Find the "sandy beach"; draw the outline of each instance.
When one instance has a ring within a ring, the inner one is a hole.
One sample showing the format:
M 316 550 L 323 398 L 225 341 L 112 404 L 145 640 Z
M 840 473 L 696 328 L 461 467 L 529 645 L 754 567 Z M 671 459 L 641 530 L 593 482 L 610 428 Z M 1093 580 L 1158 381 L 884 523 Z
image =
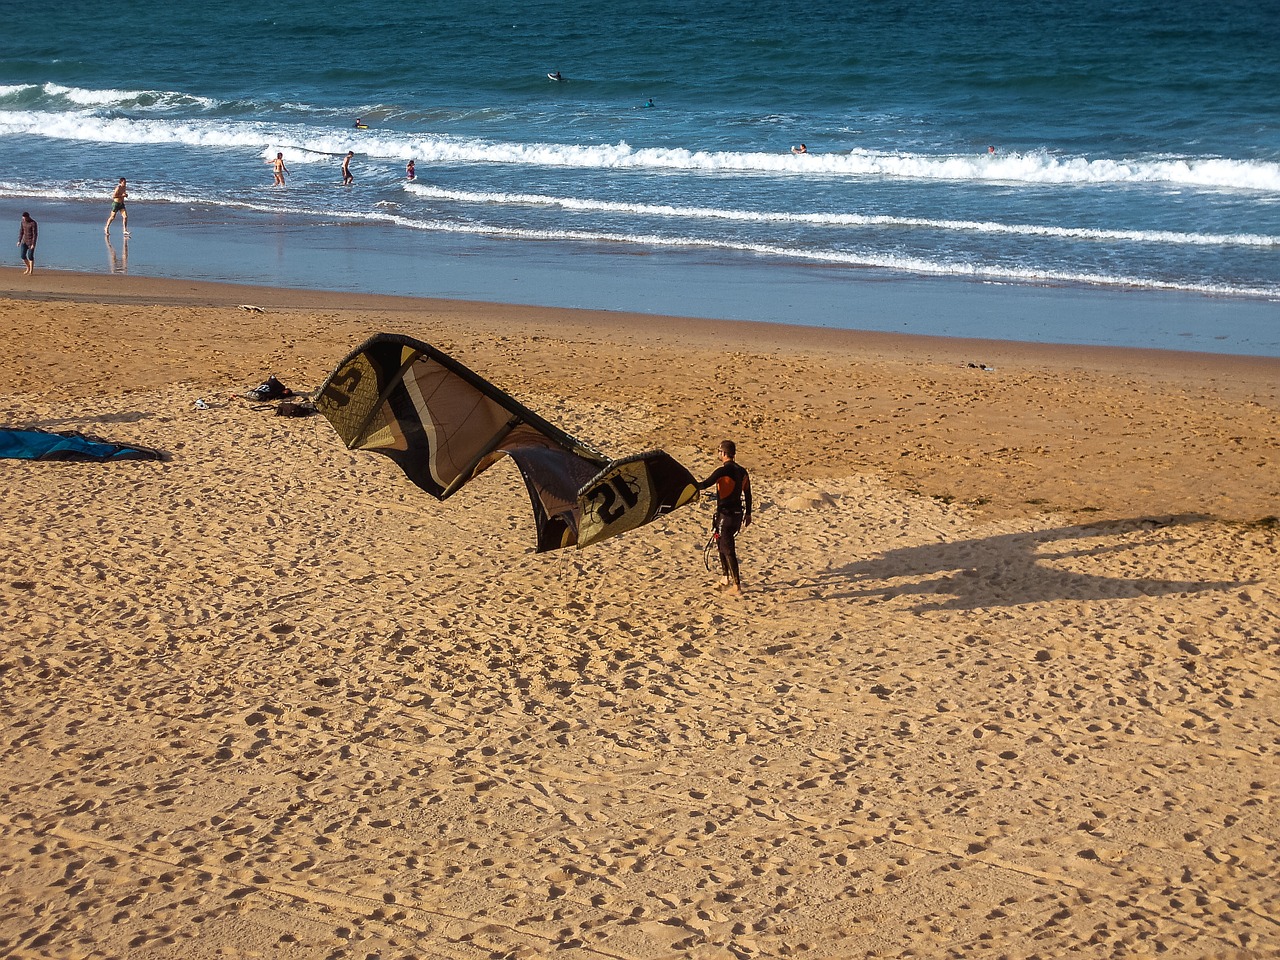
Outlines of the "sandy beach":
M 165 450 L 167 460 L 103 465 L 1 461 L 0 605 L 7 631 L 0 663 L 0 955 L 19 957 L 535 958 L 980 957 L 1280 957 L 1280 568 L 1280 359 L 960 340 L 446 301 L 400 299 L 13 269 L 0 278 L 0 425 L 83 432 Z M 595 548 L 535 555 L 527 498 L 515 469 L 501 464 L 443 505 L 421 493 L 386 459 L 347 451 L 323 418 L 279 418 L 242 395 L 270 375 L 310 392 L 354 345 L 379 331 L 407 333 L 452 354 L 551 421 L 616 456 L 661 447 L 704 478 L 721 437 L 734 438 L 756 489 L 756 522 L 741 539 L 745 596 L 721 597 L 702 561 L 710 510 L 699 504 Z

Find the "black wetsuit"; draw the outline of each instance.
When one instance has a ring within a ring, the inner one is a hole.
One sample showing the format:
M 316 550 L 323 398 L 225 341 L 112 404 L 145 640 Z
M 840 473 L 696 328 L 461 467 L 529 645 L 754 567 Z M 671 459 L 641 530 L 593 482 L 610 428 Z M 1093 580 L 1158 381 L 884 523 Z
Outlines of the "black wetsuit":
M 752 510 L 752 497 L 748 471 L 730 459 L 697 486 L 701 489 L 716 487 L 718 501 L 714 524 L 719 536 L 718 545 L 721 564 L 724 575 L 735 585 L 740 585 L 739 563 L 736 552 L 736 536 L 744 524 L 744 518 L 749 524 Z

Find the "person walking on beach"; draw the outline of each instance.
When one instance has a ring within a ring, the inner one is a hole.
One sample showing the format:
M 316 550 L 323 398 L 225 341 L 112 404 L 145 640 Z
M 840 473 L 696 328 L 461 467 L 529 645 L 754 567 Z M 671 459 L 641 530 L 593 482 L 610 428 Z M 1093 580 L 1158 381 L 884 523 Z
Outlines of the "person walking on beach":
M 728 593 L 740 595 L 742 591 L 739 563 L 736 548 L 736 536 L 741 529 L 752 523 L 752 496 L 748 471 L 736 462 L 736 443 L 731 440 L 724 440 L 718 445 L 722 465 L 705 480 L 696 484 L 699 490 L 716 487 L 717 505 L 713 526 L 718 538 L 718 549 L 723 576 L 720 589 Z
M 121 176 L 112 196 L 112 205 L 110 214 L 103 231 L 109 233 L 110 227 L 117 214 L 121 215 L 123 230 L 123 236 L 129 237 L 130 235 L 127 224 L 127 213 L 125 202 L 127 195 L 127 179 Z
M 349 150 L 345 156 L 342 163 L 342 182 L 344 186 L 349 186 L 353 184 L 353 178 L 349 166 L 351 160 L 354 156 L 354 151 Z
M 17 243 L 20 248 L 20 256 L 24 263 L 24 275 L 31 275 L 34 271 L 34 254 L 38 236 L 38 225 L 28 212 L 23 212 L 21 216 L 19 235 Z
M 273 164 L 274 174 L 274 185 L 281 186 L 285 185 L 285 175 L 288 171 L 284 161 L 282 152 L 278 152 L 275 159 L 267 162 Z

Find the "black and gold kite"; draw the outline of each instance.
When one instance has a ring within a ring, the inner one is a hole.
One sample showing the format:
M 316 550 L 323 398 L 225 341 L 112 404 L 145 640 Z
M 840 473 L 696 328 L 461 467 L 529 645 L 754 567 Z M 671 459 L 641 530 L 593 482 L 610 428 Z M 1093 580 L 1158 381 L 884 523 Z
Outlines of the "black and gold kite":
M 361 345 L 339 363 L 317 393 L 316 407 L 331 423 L 348 448 L 378 452 L 393 459 L 416 486 L 443 501 L 506 455 L 515 462 L 529 492 L 536 521 L 538 553 L 572 545 L 584 547 L 643 525 L 697 498 L 696 482 L 688 470 L 663 451 L 650 451 L 615 461 L 560 430 L 463 365 L 428 344 L 401 335 L 379 334 Z

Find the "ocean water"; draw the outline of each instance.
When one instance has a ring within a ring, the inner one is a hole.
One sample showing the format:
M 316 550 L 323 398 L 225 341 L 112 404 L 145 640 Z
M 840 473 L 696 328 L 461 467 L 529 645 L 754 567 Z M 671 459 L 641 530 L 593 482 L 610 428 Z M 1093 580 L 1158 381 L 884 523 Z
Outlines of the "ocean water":
M 191 271 L 173 249 L 198 230 L 240 240 L 205 250 L 203 276 L 398 292 L 576 304 L 575 282 L 592 292 L 583 305 L 645 310 L 631 271 L 639 262 L 648 287 L 685 276 L 702 313 L 715 314 L 716 289 L 725 289 L 724 314 L 776 320 L 785 305 L 765 295 L 732 296 L 743 271 L 795 290 L 801 317 L 855 299 L 866 280 L 949 278 L 974 285 L 1119 293 L 1143 313 L 1162 295 L 1247 306 L 1213 316 L 1280 326 L 1280 4 L 1247 0 L 1159 3 L 1124 0 L 1019 0 L 682 2 L 638 0 L 625 4 L 498 0 L 426 3 L 281 1 L 255 5 L 136 3 L 118 6 L 71 0 L 19 11 L 0 54 L 0 197 L 11 220 L 31 206 L 48 240 L 61 222 L 98 238 L 115 178 L 129 177 L 133 272 Z M 477 258 L 530 266 L 549 281 L 510 291 L 463 262 Z M 70 268 L 100 270 L 118 261 L 78 244 L 50 245 Z M 1031 328 L 1030 339 L 1106 341 L 1106 333 L 1063 323 Z M 295 247 L 267 270 L 255 242 Z M 274 187 L 268 161 L 281 151 L 290 170 L 285 188 Z M 339 162 L 352 149 L 353 186 L 340 186 Z M 1254 342 L 1222 334 L 1244 353 L 1276 350 Z M 146 247 L 149 223 L 178 231 Z M 366 267 L 343 267 L 363 250 Z

